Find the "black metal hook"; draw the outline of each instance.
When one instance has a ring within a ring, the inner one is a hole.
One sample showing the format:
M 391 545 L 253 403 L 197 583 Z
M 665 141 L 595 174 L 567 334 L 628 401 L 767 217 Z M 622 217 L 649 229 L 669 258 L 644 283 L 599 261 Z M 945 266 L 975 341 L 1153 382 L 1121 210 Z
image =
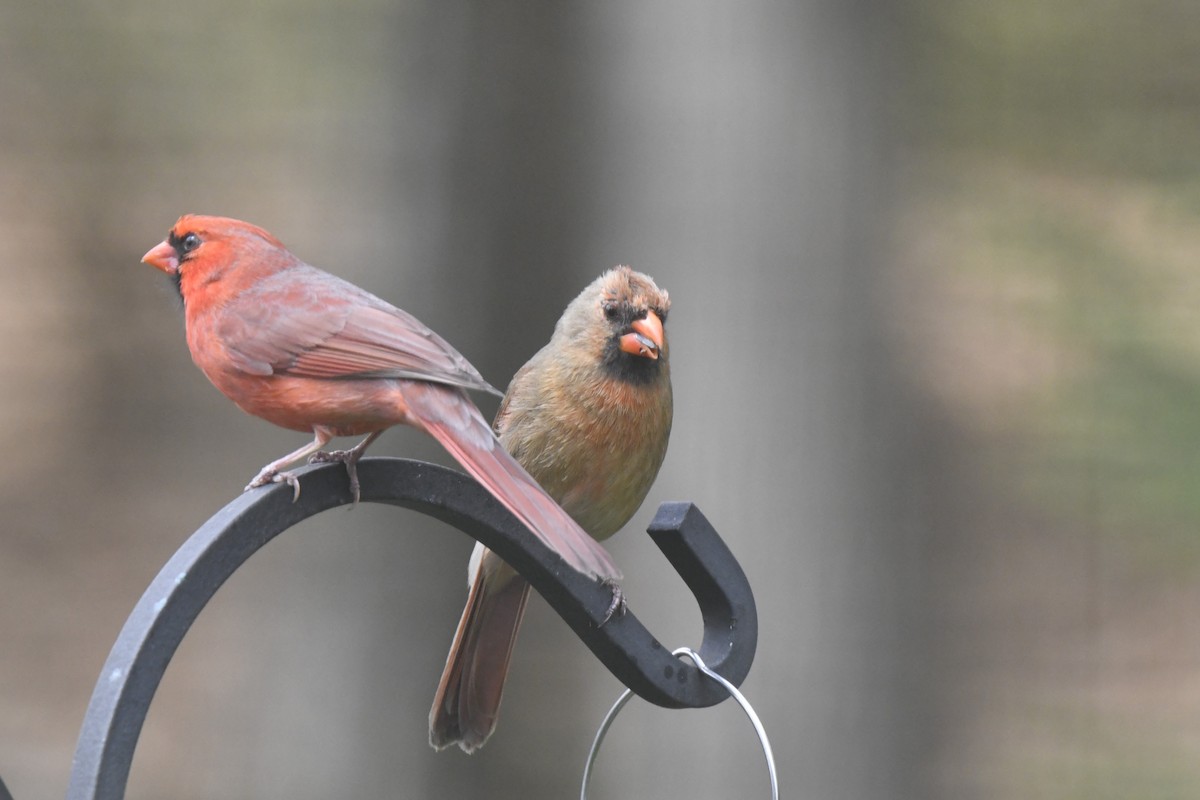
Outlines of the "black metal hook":
M 278 534 L 312 515 L 350 502 L 343 467 L 324 465 L 303 470 L 301 498 L 293 504 L 291 487 L 280 485 L 240 495 L 198 529 L 163 567 L 128 617 L 96 684 L 79 737 L 68 790 L 68 800 L 116 800 L 123 797 L 133 754 L 149 705 L 168 664 L 187 630 L 216 591 L 250 556 Z M 359 464 L 363 501 L 386 503 L 416 510 L 447 522 L 485 544 L 520 572 L 618 679 L 648 701 L 669 708 L 712 706 L 729 697 L 725 690 L 664 648 L 629 611 L 600 626 L 611 600 L 610 589 L 568 567 L 471 478 L 447 468 L 407 459 L 369 458 Z M 651 524 L 648 532 L 698 599 L 705 627 L 700 652 L 706 664 L 735 685 L 740 685 L 750 669 L 757 643 L 757 614 L 750 586 L 739 564 L 699 510 L 690 503 L 664 503 Z

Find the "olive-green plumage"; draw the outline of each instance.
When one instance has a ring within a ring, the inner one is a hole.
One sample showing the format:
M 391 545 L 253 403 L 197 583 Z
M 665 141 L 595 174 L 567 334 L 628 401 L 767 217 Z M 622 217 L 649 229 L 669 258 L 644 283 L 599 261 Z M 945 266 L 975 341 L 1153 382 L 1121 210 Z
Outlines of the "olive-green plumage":
M 648 277 L 627 267 L 617 267 L 601 275 L 566 308 L 549 343 L 524 365 L 513 378 L 494 422 L 500 442 L 585 531 L 600 541 L 617 532 L 640 507 L 664 460 L 673 418 L 669 350 L 663 326 L 670 306 L 669 296 Z M 437 749 L 456 743 L 468 754 L 482 745 L 494 729 L 508 665 L 530 586 L 495 555 L 479 545 L 471 558 L 469 595 L 430 714 L 430 742 Z

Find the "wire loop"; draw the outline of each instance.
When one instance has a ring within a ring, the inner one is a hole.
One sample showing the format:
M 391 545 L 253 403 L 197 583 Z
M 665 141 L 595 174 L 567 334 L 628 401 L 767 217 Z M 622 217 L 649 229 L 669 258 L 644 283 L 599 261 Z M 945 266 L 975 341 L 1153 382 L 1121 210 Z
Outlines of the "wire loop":
M 695 651 L 688 647 L 681 647 L 671 653 L 675 656 L 687 655 L 702 673 L 719 683 L 739 704 L 749 719 L 757 734 L 766 760 L 770 783 L 772 800 L 778 800 L 778 780 L 773 752 L 766 732 L 758 716 L 749 702 L 733 684 L 709 668 Z M 587 791 L 595 761 L 600 747 L 616 716 L 633 696 L 632 690 L 626 689 L 606 714 L 597 731 L 585 764 L 579 800 L 587 800 Z

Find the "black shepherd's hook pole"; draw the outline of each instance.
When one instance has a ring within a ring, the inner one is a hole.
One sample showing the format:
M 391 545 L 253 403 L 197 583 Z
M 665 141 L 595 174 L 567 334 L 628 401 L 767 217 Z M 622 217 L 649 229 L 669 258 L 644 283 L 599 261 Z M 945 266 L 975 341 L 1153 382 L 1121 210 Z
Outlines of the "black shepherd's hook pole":
M 129 616 L 99 677 L 80 733 L 69 783 L 68 800 L 118 800 L 123 797 L 136 743 L 153 695 L 182 638 L 216 590 L 259 548 L 293 525 L 320 512 L 350 502 L 344 469 L 337 464 L 304 469 L 300 499 L 293 504 L 291 486 L 280 485 L 242 494 L 197 530 L 160 571 Z M 648 701 L 669 708 L 712 706 L 729 697 L 723 688 L 669 653 L 642 625 L 631 611 L 601 624 L 611 600 L 611 589 L 571 569 L 474 481 L 458 472 L 431 464 L 402 459 L 372 458 L 359 463 L 363 501 L 386 503 L 416 510 L 449 523 L 486 545 L 522 574 L 618 679 Z M 700 655 L 712 669 L 739 686 L 750 669 L 757 643 L 757 615 L 751 590 L 741 567 L 698 509 L 690 503 L 663 503 L 648 532 L 696 596 L 705 625 Z

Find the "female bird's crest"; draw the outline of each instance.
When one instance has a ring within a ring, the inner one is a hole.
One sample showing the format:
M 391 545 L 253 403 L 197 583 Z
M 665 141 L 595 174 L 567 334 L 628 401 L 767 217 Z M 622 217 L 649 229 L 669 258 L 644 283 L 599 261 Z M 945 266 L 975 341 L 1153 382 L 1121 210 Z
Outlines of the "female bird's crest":
M 597 352 L 600 361 L 614 378 L 634 383 L 643 383 L 654 379 L 664 370 L 668 354 L 664 326 L 670 307 L 669 294 L 654 283 L 653 279 L 626 266 L 618 266 L 604 273 L 581 293 L 570 305 L 560 321 L 556 337 L 588 347 Z

